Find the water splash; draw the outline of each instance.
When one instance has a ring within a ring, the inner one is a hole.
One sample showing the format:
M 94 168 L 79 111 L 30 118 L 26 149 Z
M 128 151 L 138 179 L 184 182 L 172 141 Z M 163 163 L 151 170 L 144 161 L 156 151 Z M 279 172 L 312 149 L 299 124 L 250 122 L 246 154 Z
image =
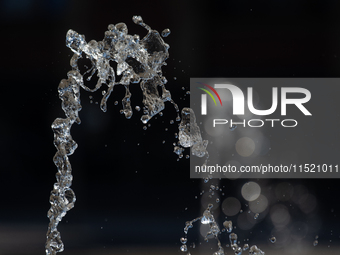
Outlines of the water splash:
M 234 255 L 241 255 L 245 251 L 249 249 L 249 254 L 254 255 L 265 255 L 265 253 L 255 245 L 254 245 L 249 248 L 249 244 L 245 243 L 242 248 L 238 239 L 237 234 L 233 232 L 233 222 L 229 220 L 225 220 L 222 225 L 222 229 L 221 230 L 213 214 L 212 207 L 213 209 L 213 204 L 208 204 L 208 205 L 204 212 L 203 211 L 203 215 L 185 223 L 184 232 L 185 236 L 180 239 L 188 240 L 188 235 L 189 229 L 193 228 L 195 222 L 199 222 L 203 225 L 207 225 L 210 227 L 207 231 L 204 236 L 204 241 L 208 242 L 210 238 L 216 239 L 217 245 L 217 251 L 214 252 L 213 255 L 222 255 L 227 254 L 224 250 L 222 243 L 221 234 L 225 232 L 229 233 L 229 242 L 226 246 L 231 248 Z M 212 199 L 214 194 L 214 190 L 221 191 L 218 186 L 210 185 L 209 190 Z M 270 240 L 274 243 L 277 239 L 273 236 Z M 181 248 L 180 250 L 184 252 Z M 187 249 L 185 252 L 189 251 Z
M 62 101 L 62 108 L 65 112 L 66 118 L 57 118 L 52 124 L 52 129 L 54 133 L 54 144 L 57 150 L 53 160 L 58 169 L 56 176 L 57 182 L 55 183 L 49 199 L 51 206 L 47 215 L 50 220 L 47 233 L 46 250 L 46 254 L 55 254 L 64 250 L 64 246 L 60 234 L 57 229 L 57 227 L 62 218 L 66 215 L 66 212 L 73 208 L 76 200 L 76 197 L 73 191 L 70 187 L 72 183 L 72 171 L 68 156 L 73 154 L 77 146 L 70 133 L 70 129 L 74 122 L 80 124 L 78 113 L 81 109 L 80 100 L 79 85 L 78 81 L 79 77 L 73 70 L 68 73 L 68 79 L 60 82 L 58 89 L 59 97 Z
M 204 164 L 205 166 L 209 157 L 208 152 L 206 148 L 208 144 L 208 141 L 202 139 L 201 132 L 199 127 L 196 122 L 196 117 L 194 111 L 190 108 L 183 108 L 181 112 L 182 119 L 179 126 L 179 135 L 178 137 L 179 141 L 179 145 L 185 148 L 191 147 L 191 154 L 198 157 L 202 157 L 207 156 Z M 179 148 L 181 147 L 176 146 L 174 151 L 177 155 L 180 152 L 180 155 L 184 149 Z
M 110 24 L 103 40 L 98 42 L 93 40 L 86 44 L 85 35 L 81 35 L 71 29 L 67 32 L 66 39 L 66 45 L 75 53 L 70 62 L 72 69 L 79 73 L 79 84 L 85 91 L 95 92 L 104 84 L 108 87 L 103 96 L 100 106 L 104 113 L 107 109 L 107 101 L 115 85 L 118 84 L 124 85 L 126 91 L 125 96 L 122 100 L 123 112 L 126 118 L 131 118 L 133 113 L 131 106 L 131 94 L 128 87 L 132 83 L 139 83 L 143 92 L 143 108 L 144 114 L 141 119 L 145 124 L 155 115 L 164 109 L 164 102 L 169 101 L 174 104 L 175 109 L 178 113 L 178 107 L 171 98 L 171 94 L 165 87 L 167 80 L 163 77 L 161 69 L 169 55 L 168 51 L 169 45 L 165 43 L 158 32 L 145 24 L 140 16 L 134 16 L 133 21 L 137 24 L 145 28 L 149 32 L 141 41 L 139 35 L 129 35 L 126 23 Z M 78 66 L 78 60 L 84 55 L 91 61 L 92 67 L 81 76 Z M 91 80 L 94 74 L 97 72 L 98 82 L 93 90 L 84 85 L 82 76 L 90 72 L 91 73 L 87 80 Z M 109 62 L 117 62 L 117 69 L 115 73 Z M 162 90 L 162 95 L 160 96 L 157 89 L 159 85 Z M 116 82 L 116 75 L 121 76 L 120 80 Z
M 67 211 L 73 208 L 76 200 L 76 196 L 70 187 L 72 183 L 72 171 L 68 156 L 73 154 L 77 146 L 70 133 L 71 127 L 74 123 L 80 124 L 78 113 L 81 109 L 80 98 L 80 87 L 87 91 L 92 92 L 99 90 L 102 86 L 106 86 L 102 93 L 100 108 L 105 112 L 107 108 L 107 101 L 113 90 L 115 85 L 123 85 L 125 89 L 125 95 L 122 100 L 122 112 L 128 120 L 134 115 L 131 105 L 131 99 L 132 95 L 129 89 L 130 84 L 139 83 L 143 94 L 143 107 L 136 106 L 135 110 L 144 112 L 140 120 L 146 125 L 151 118 L 157 114 L 161 115 L 167 101 L 171 102 L 177 113 L 176 121 L 180 121 L 178 136 L 178 144 L 175 144 L 174 151 L 181 159 L 185 148 L 190 148 L 192 156 L 205 157 L 205 165 L 209 157 L 207 149 L 208 141 L 202 139 L 200 128 L 197 124 L 194 111 L 189 108 L 183 108 L 180 117 L 178 107 L 172 99 L 171 94 L 165 87 L 167 80 L 162 74 L 162 66 L 166 65 L 165 61 L 169 56 L 169 45 L 164 42 L 159 33 L 145 24 L 140 16 L 133 16 L 133 22 L 147 29 L 147 35 L 142 39 L 137 35 L 129 35 L 127 26 L 123 23 L 109 25 L 102 41 L 91 40 L 87 43 L 84 35 L 79 34 L 73 30 L 68 31 L 66 37 L 66 44 L 74 53 L 70 63 L 72 70 L 67 73 L 68 79 L 64 79 L 59 83 L 58 92 L 66 118 L 57 118 L 51 126 L 54 133 L 54 141 L 57 151 L 53 159 L 58 171 L 56 175 L 57 181 L 54 185 L 50 198 L 51 207 L 48 213 L 49 223 L 45 248 L 47 255 L 53 255 L 64 250 L 64 245 L 57 227 Z M 229 238 L 230 246 L 235 254 L 239 255 L 249 248 L 249 254 L 258 255 L 265 254 L 256 246 L 251 246 L 244 244 L 243 249 L 238 243 L 236 234 L 232 233 L 233 225 L 231 221 L 225 221 L 221 230 L 212 213 L 212 204 L 209 204 L 203 215 L 186 223 L 184 230 L 185 236 L 180 239 L 181 243 L 180 251 L 188 252 L 187 237 L 188 232 L 195 222 L 208 225 L 209 229 L 205 236 L 206 242 L 211 237 L 217 240 L 218 248 L 214 255 L 221 255 L 225 254 L 219 237 L 222 230 L 230 233 Z M 91 67 L 81 75 L 78 60 L 85 57 L 91 61 Z M 96 73 L 97 79 L 95 87 L 92 89 L 84 84 L 93 78 Z M 165 28 L 162 32 L 162 38 L 170 35 L 170 30 Z M 116 62 L 118 67 L 114 70 L 110 62 Z M 208 182 L 211 177 L 207 177 L 203 182 Z M 88 78 L 84 82 L 84 77 L 89 74 Z M 216 187 L 211 187 L 212 190 L 219 189 Z
M 59 83 L 58 92 L 66 118 L 57 118 L 52 124 L 52 129 L 54 133 L 54 144 L 57 150 L 53 160 L 58 170 L 56 177 L 57 181 L 54 186 L 50 196 L 50 208 L 47 215 L 50 220 L 48 228 L 45 249 L 47 255 L 53 255 L 64 250 L 64 246 L 57 228 L 59 223 L 69 210 L 73 208 L 76 200 L 76 196 L 70 187 L 72 183 L 72 171 L 68 156 L 72 155 L 77 147 L 77 143 L 72 138 L 70 133 L 71 127 L 74 123 L 80 124 L 78 113 L 81 109 L 80 98 L 80 87 L 89 92 L 95 92 L 103 86 L 107 87 L 102 92 L 103 96 L 100 105 L 101 110 L 107 112 L 107 101 L 113 90 L 115 85 L 119 84 L 125 86 L 125 95 L 122 101 L 122 112 L 128 120 L 133 114 L 131 103 L 131 93 L 128 86 L 133 83 L 139 83 L 143 94 L 143 114 L 140 120 L 145 124 L 154 116 L 161 113 L 167 101 L 172 103 L 177 113 L 176 120 L 180 120 L 178 107 L 171 98 L 171 94 L 165 87 L 167 80 L 162 74 L 161 69 L 169 55 L 168 51 L 169 45 L 165 43 L 158 32 L 145 24 L 140 16 L 134 16 L 132 21 L 148 30 L 146 36 L 142 39 L 137 35 L 129 35 L 126 23 L 110 24 L 102 41 L 91 40 L 87 43 L 84 36 L 71 29 L 66 33 L 66 44 L 74 53 L 70 61 L 72 70 L 67 73 L 68 79 L 64 79 Z M 84 57 L 89 58 L 92 66 L 82 75 L 77 61 Z M 92 89 L 85 85 L 84 78 L 86 74 L 90 74 L 86 81 L 90 81 L 96 73 L 97 76 L 96 86 Z M 170 33 L 169 28 L 162 31 L 162 37 L 167 37 Z M 117 62 L 116 70 L 111 67 L 110 62 Z M 158 85 L 161 89 L 161 96 L 158 91 Z M 121 76 L 119 81 L 116 75 Z M 139 106 L 136 110 L 140 110 Z
M 244 244 L 243 248 L 239 246 L 238 237 L 236 233 L 230 233 L 232 230 L 232 221 L 225 221 L 222 225 L 226 228 L 221 231 L 211 211 L 214 205 L 209 204 L 207 208 L 204 212 L 203 215 L 190 221 L 187 221 L 184 228 L 185 237 L 180 238 L 187 240 L 187 235 L 190 228 L 193 228 L 193 223 L 200 221 L 203 225 L 209 225 L 209 229 L 205 235 L 204 240 L 208 242 L 209 238 L 213 237 L 217 242 L 217 247 L 218 245 L 217 251 L 214 252 L 213 255 L 224 255 L 225 253 L 220 240 L 220 235 L 223 231 L 227 230 L 229 234 L 229 238 L 230 246 L 233 251 L 235 255 L 241 255 L 243 251 L 247 250 L 249 248 L 249 254 L 254 255 L 265 255 L 265 253 L 255 245 L 251 246 L 250 249 L 248 244 Z M 180 249 L 182 252 L 186 252 L 188 250 L 182 250 L 183 244 Z

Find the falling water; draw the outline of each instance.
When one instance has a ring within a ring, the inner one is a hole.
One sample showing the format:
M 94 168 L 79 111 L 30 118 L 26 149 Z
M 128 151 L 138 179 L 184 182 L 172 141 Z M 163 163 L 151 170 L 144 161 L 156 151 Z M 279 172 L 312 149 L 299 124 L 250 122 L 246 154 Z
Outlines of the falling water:
M 142 39 L 137 35 L 129 35 L 126 23 L 110 24 L 102 41 L 91 40 L 87 43 L 84 36 L 71 29 L 66 33 L 66 44 L 74 53 L 70 61 L 72 70 L 67 73 L 67 79 L 61 80 L 58 89 L 59 97 L 62 102 L 62 108 L 65 113 L 66 118 L 57 118 L 52 124 L 52 129 L 54 133 L 54 145 L 58 149 L 53 159 L 58 171 L 56 175 L 57 181 L 54 185 L 50 197 L 51 206 L 48 212 L 49 223 L 45 248 L 47 255 L 53 255 L 64 250 L 64 246 L 57 226 L 68 210 L 72 209 L 76 200 L 75 194 L 70 187 L 72 183 L 72 171 L 68 156 L 72 155 L 77 147 L 77 143 L 72 138 L 70 133 L 71 127 L 74 123 L 81 124 L 78 113 L 81 109 L 80 94 L 80 87 L 89 92 L 95 92 L 103 86 L 108 87 L 101 92 L 103 96 L 100 105 L 102 111 L 107 112 L 107 101 L 116 84 L 125 86 L 125 95 L 122 101 L 123 108 L 121 111 L 128 120 L 133 114 L 131 103 L 131 93 L 128 86 L 133 83 L 139 83 L 143 94 L 143 113 L 141 120 L 145 125 L 156 113 L 161 115 L 167 101 L 172 103 L 177 113 L 177 121 L 181 120 L 178 107 L 172 99 L 170 93 L 165 86 L 167 80 L 162 74 L 162 67 L 169 55 L 168 51 L 169 47 L 161 38 L 170 35 L 170 29 L 164 29 L 161 34 L 145 24 L 140 16 L 133 16 L 133 22 L 147 29 L 147 35 Z M 199 128 L 195 122 L 190 123 L 190 119 L 195 118 L 192 110 L 185 107 L 182 111 L 182 120 L 179 126 L 179 144 L 175 147 L 175 151 L 178 155 L 182 155 L 183 148 L 192 147 L 192 154 L 199 157 L 208 156 L 206 149 L 208 142 L 202 140 Z M 92 66 L 82 75 L 77 61 L 84 57 L 89 58 Z M 92 89 L 85 85 L 84 78 L 85 74 L 89 74 L 88 81 L 96 74 L 97 78 L 96 86 Z M 117 71 L 111 67 L 110 61 L 117 62 Z M 161 89 L 161 96 L 158 91 L 158 85 Z M 116 75 L 121 76 L 118 82 Z
M 204 240 L 208 242 L 209 238 L 214 238 L 217 242 L 218 250 L 212 254 L 215 255 L 224 255 L 225 253 L 220 238 L 220 234 L 224 232 L 230 233 L 229 238 L 230 246 L 233 251 L 235 255 L 241 255 L 243 251 L 249 250 L 249 255 L 264 255 L 265 253 L 255 245 L 254 245 L 249 248 L 249 244 L 245 243 L 242 248 L 239 244 L 237 234 L 232 232 L 233 230 L 233 226 L 232 221 L 224 221 L 222 225 L 225 227 L 221 229 L 215 219 L 211 210 L 214 206 L 210 203 L 203 213 L 203 215 L 185 223 L 184 231 L 185 237 L 180 238 L 183 245 L 179 248 L 183 253 L 188 251 L 186 244 L 182 242 L 182 240 L 187 240 L 187 236 L 190 228 L 193 228 L 193 223 L 198 222 L 204 225 L 208 225 L 209 229 L 205 235 Z M 276 240 L 275 236 L 270 239 L 274 243 Z
M 103 86 L 107 86 L 102 92 L 103 96 L 99 107 L 106 113 L 107 108 L 107 101 L 115 86 L 119 84 L 125 86 L 125 95 L 121 102 L 123 107 L 121 111 L 128 120 L 133 114 L 131 103 L 131 93 L 129 89 L 130 84 L 139 83 L 143 94 L 143 104 L 141 121 L 145 124 L 155 115 L 162 115 L 162 111 L 165 107 L 165 102 L 171 102 L 177 113 L 176 121 L 181 121 L 179 125 L 178 142 L 174 148 L 174 152 L 181 158 L 186 147 L 191 149 L 191 154 L 198 157 L 205 157 L 205 165 L 209 157 L 207 149 L 208 141 L 202 139 L 201 132 L 192 109 L 188 108 L 183 108 L 179 117 L 179 108 L 172 99 L 170 93 L 165 86 L 167 80 L 162 74 L 162 67 L 169 55 L 168 51 L 169 47 L 161 38 L 170 35 L 170 29 L 164 29 L 161 34 L 145 24 L 140 16 L 133 16 L 133 22 L 147 29 L 147 35 L 142 39 L 137 35 L 129 35 L 127 26 L 123 23 L 110 24 L 102 41 L 91 40 L 87 43 L 84 36 L 71 29 L 66 33 L 66 44 L 74 53 L 70 62 L 72 70 L 67 73 L 67 79 L 61 80 L 58 89 L 59 97 L 62 102 L 62 108 L 65 113 L 65 118 L 57 118 L 52 124 L 52 129 L 54 133 L 54 144 L 57 150 L 53 160 L 58 170 L 56 177 L 57 181 L 54 185 L 50 197 L 51 206 L 48 212 L 48 217 L 50 221 L 48 228 L 45 249 L 47 255 L 54 255 L 58 252 L 62 252 L 64 248 L 60 233 L 57 229 L 59 223 L 69 210 L 73 208 L 76 200 L 75 194 L 71 188 L 72 182 L 72 169 L 68 157 L 73 154 L 78 144 L 73 140 L 70 131 L 74 123 L 82 123 L 77 113 L 81 110 L 80 93 L 80 87 L 89 92 L 95 92 Z M 221 231 L 211 211 L 212 204 L 209 204 L 202 216 L 187 222 L 184 229 L 185 237 L 181 238 L 181 244 L 180 251 L 188 252 L 187 241 L 188 230 L 193 227 L 193 223 L 198 222 L 209 225 L 209 230 L 204 238 L 214 237 L 217 241 L 218 249 L 213 255 L 221 255 L 225 253 L 219 238 Z M 240 255 L 243 250 L 247 250 L 249 246 L 246 243 L 242 249 L 237 243 L 237 235 L 232 233 L 232 221 L 224 221 L 222 230 L 228 232 L 231 246 L 236 255 Z M 77 61 L 84 57 L 89 58 L 92 66 L 82 75 Z M 89 73 L 88 82 L 96 74 L 97 82 L 93 90 L 85 85 L 84 78 Z M 249 254 L 260 255 L 265 254 L 254 245 L 249 248 Z M 111 67 L 110 61 L 117 62 L 117 67 L 116 71 Z M 158 85 L 161 89 L 161 96 L 158 90 Z M 136 108 L 137 112 L 141 110 L 140 106 Z M 118 82 L 116 75 L 121 76 Z

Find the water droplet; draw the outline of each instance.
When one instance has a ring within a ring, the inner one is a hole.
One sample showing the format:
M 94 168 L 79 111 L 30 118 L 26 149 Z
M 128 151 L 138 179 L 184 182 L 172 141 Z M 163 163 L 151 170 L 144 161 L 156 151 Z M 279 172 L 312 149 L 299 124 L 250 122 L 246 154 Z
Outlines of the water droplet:
M 163 112 L 159 112 L 159 116 L 163 116 Z
M 191 157 L 188 155 L 186 155 L 186 159 L 189 159 Z
M 180 241 L 182 244 L 186 244 L 187 242 L 187 238 L 183 237 L 182 238 L 181 236 Z
M 232 232 L 229 236 L 230 244 L 232 245 L 237 243 L 237 234 L 233 233 Z
M 229 129 L 231 130 L 229 131 L 234 131 L 237 127 L 238 126 L 233 124 Z
M 216 203 L 219 203 L 220 201 L 220 199 L 218 197 L 216 200 Z
M 116 28 L 115 27 L 113 24 L 109 24 L 108 26 L 108 30 L 111 31 L 112 31 Z
M 258 219 L 259 215 L 259 213 L 257 213 L 254 215 L 254 219 Z
M 133 16 L 133 18 L 132 19 L 135 24 L 139 24 L 143 23 L 143 20 L 141 16 Z
M 186 252 L 187 250 L 187 246 L 185 244 L 181 246 L 180 249 L 182 252 Z
M 170 120 L 170 124 L 174 124 L 174 121 L 172 120 Z
M 317 246 L 318 244 L 318 240 L 316 240 L 313 242 L 313 246 Z
M 269 239 L 271 243 L 275 243 L 276 241 L 276 237 L 272 237 Z
M 242 248 L 240 247 L 232 247 L 235 248 L 234 254 L 237 255 L 241 255 L 242 253 Z
M 224 222 L 223 223 L 224 228 L 225 227 L 227 232 L 230 233 L 231 233 L 232 229 L 233 229 L 232 222 L 233 221 L 226 221 Z
M 251 246 L 249 250 L 249 254 L 263 255 L 266 254 L 255 245 L 254 245 L 252 246 Z
M 140 111 L 141 108 L 138 106 L 137 106 L 134 108 L 138 111 Z
M 183 151 L 184 150 L 180 147 L 176 146 L 174 148 L 174 153 L 178 154 L 176 155 L 181 155 Z
M 170 29 L 164 29 L 161 33 L 162 37 L 166 37 L 171 33 Z
M 143 130 L 147 130 L 147 126 L 143 126 Z
M 116 101 L 115 100 L 114 105 L 118 105 L 118 101 Z

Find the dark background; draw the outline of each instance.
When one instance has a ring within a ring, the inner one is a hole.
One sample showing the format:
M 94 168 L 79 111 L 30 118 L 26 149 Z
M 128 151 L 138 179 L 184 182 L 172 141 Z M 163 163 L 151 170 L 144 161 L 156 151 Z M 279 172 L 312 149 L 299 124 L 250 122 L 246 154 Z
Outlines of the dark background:
M 189 97 L 185 93 L 189 88 L 190 77 L 339 77 L 340 73 L 340 10 L 338 1 L 289 1 L 207 1 L 203 2 L 171 1 L 65 1 L 2 0 L 0 4 L 1 30 L 1 104 L 2 108 L 1 125 L 1 167 L 0 254 L 43 254 L 48 221 L 46 214 L 49 208 L 48 197 L 54 183 L 56 168 L 51 160 L 56 150 L 53 145 L 53 134 L 50 126 L 55 118 L 64 116 L 57 93 L 57 86 L 70 69 L 69 63 L 72 53 L 65 45 L 65 35 L 69 28 L 85 35 L 87 42 L 93 39 L 102 40 L 108 24 L 126 22 L 130 34 L 146 35 L 145 30 L 132 22 L 132 15 L 141 15 L 146 23 L 159 32 L 168 27 L 172 33 L 164 40 L 170 45 L 168 65 L 163 67 L 163 72 L 169 81 L 167 85 L 179 107 L 189 106 Z M 80 116 L 82 123 L 72 127 L 72 135 L 79 147 L 70 158 L 73 169 L 74 181 L 72 187 L 77 197 L 75 208 L 70 211 L 60 224 L 59 229 L 66 248 L 64 254 L 75 254 L 76 250 L 96 249 L 102 252 L 106 249 L 120 247 L 127 253 L 130 248 L 137 247 L 170 246 L 173 253 L 177 253 L 185 221 L 201 215 L 199 199 L 195 199 L 203 189 L 201 180 L 189 180 L 189 161 L 184 158 L 177 162 L 177 156 L 172 152 L 177 124 L 169 124 L 177 116 L 171 104 L 167 103 L 164 115 L 150 121 L 151 126 L 145 132 L 139 119 L 142 113 L 134 111 L 134 116 L 129 120 L 119 113 L 124 92 L 123 88 L 116 86 L 108 102 L 108 111 L 104 114 L 95 103 L 101 99 L 100 91 L 92 95 L 94 103 L 90 104 L 89 93 L 81 91 L 82 110 Z M 326 248 L 331 237 L 335 244 L 340 236 L 338 214 L 339 209 L 339 179 L 321 180 L 288 180 L 293 184 L 304 184 L 319 200 L 318 215 L 323 219 L 320 234 L 320 246 Z M 240 189 L 247 180 L 222 180 L 225 196 L 236 196 L 242 201 Z M 271 227 L 268 223 L 257 227 L 255 240 L 266 243 Z M 142 98 L 138 84 L 131 87 L 133 107 L 141 104 Z M 268 180 L 266 185 L 274 185 L 283 180 Z M 329 236 L 332 228 L 334 236 Z

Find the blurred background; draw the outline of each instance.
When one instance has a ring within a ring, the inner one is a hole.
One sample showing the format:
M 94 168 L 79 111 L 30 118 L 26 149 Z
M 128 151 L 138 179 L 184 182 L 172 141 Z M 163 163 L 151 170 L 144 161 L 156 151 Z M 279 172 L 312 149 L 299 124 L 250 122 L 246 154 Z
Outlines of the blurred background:
M 55 181 L 56 168 L 51 160 L 55 152 L 51 124 L 55 118 L 64 116 L 57 93 L 58 84 L 70 69 L 69 62 L 73 53 L 65 45 L 66 33 L 70 28 L 85 36 L 86 40 L 102 40 L 108 25 L 125 21 L 131 34 L 145 35 L 146 31 L 132 22 L 132 15 L 141 15 L 146 23 L 159 32 L 168 27 L 172 32 L 164 41 L 170 45 L 170 56 L 162 71 L 169 81 L 167 87 L 180 108 L 189 105 L 189 83 L 191 77 L 340 77 L 340 9 L 339 2 L 330 0 L 220 1 L 132 1 L 1 0 L 0 5 L 2 59 L 0 65 L 2 90 L 1 145 L 1 167 L 0 254 L 43 254 L 48 221 L 49 195 Z M 65 246 L 65 254 L 183 254 L 179 248 L 185 222 L 199 216 L 210 201 L 214 201 L 214 215 L 221 225 L 225 216 L 233 221 L 241 243 L 256 244 L 268 254 L 338 254 L 340 233 L 339 204 L 340 187 L 338 179 L 306 180 L 302 179 L 212 180 L 206 184 L 189 178 L 189 160 L 183 158 L 178 161 L 173 149 L 177 124 L 169 124 L 177 115 L 169 102 L 162 115 L 149 121 L 151 126 L 144 130 L 140 120 L 141 112 L 136 111 L 129 121 L 119 113 L 125 88 L 116 86 L 108 102 L 108 111 L 103 113 L 97 104 L 101 98 L 100 92 L 91 94 L 81 90 L 82 109 L 80 113 L 81 125 L 73 125 L 71 133 L 79 148 L 70 157 L 74 179 L 72 187 L 77 197 L 76 205 L 63 219 L 58 228 Z M 211 254 L 218 249 L 214 240 L 205 243 L 201 235 L 205 230 L 197 224 L 189 231 L 188 244 L 190 254 Z M 142 94 L 138 84 L 131 86 L 133 108 L 142 105 Z M 253 201 L 241 190 L 249 180 L 255 189 L 249 193 L 258 195 Z M 209 198 L 210 185 L 217 185 L 223 191 L 215 192 L 214 198 Z M 225 246 L 228 242 L 228 234 L 224 233 L 220 237 Z M 319 144 L 326 149 L 333 141 L 327 140 Z M 273 236 L 277 237 L 274 244 L 268 240 Z M 254 221 L 254 215 L 257 211 L 261 215 Z M 209 140 L 209 136 L 204 133 L 203 138 Z M 232 253 L 231 248 L 226 248 L 228 254 Z M 327 123 L 322 132 L 327 132 Z M 337 108 L 333 116 L 338 117 Z

